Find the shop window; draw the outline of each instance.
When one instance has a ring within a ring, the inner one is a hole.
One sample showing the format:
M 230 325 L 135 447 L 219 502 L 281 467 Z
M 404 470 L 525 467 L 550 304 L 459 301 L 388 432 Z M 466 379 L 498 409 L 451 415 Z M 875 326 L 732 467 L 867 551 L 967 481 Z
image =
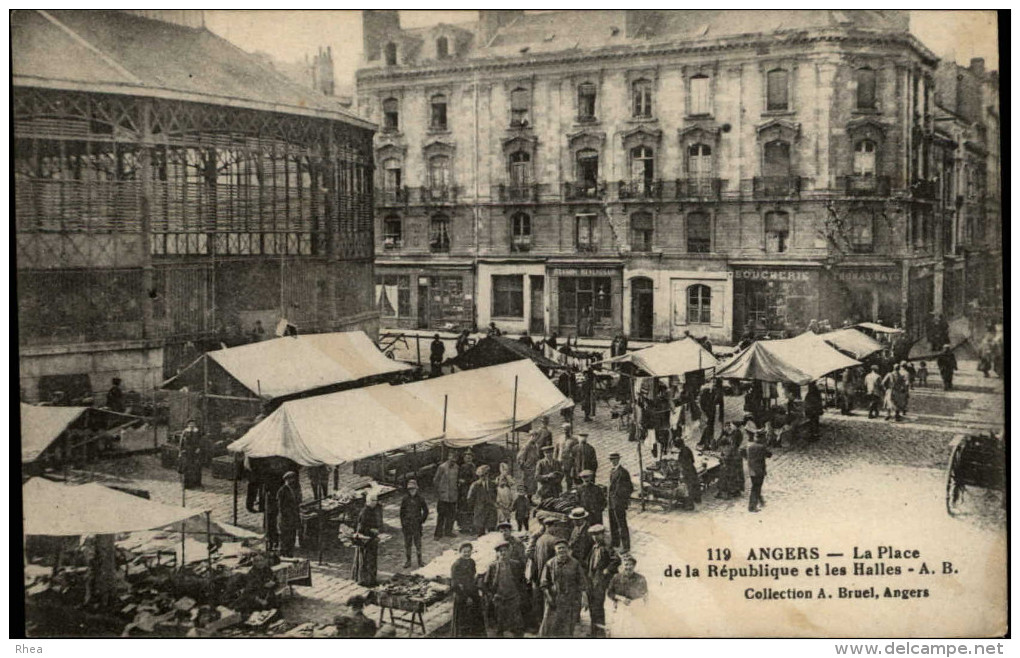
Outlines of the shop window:
M 787 71 L 782 69 L 775 69 L 767 72 L 767 111 L 786 111 L 790 109 L 789 96 L 789 75 Z
M 430 115 L 430 129 L 435 130 L 444 131 L 448 129 L 447 114 L 447 100 L 445 95 L 438 94 L 433 96 L 430 101 L 431 112 Z
M 689 286 L 687 290 L 687 320 L 688 324 L 711 324 L 711 290 L 707 285 L 695 285 Z
M 653 234 L 653 216 L 647 212 L 638 212 L 631 215 L 631 250 L 637 252 L 648 252 L 652 250 Z
M 439 37 L 436 42 L 436 51 L 438 59 L 443 59 L 449 57 L 449 43 L 447 37 Z
M 434 253 L 445 253 L 450 251 L 450 219 L 444 215 L 436 215 L 430 221 L 430 251 Z
M 443 190 L 451 183 L 450 164 L 450 157 L 443 155 L 437 155 L 429 158 L 429 185 L 432 190 Z
M 385 249 L 399 249 L 402 245 L 402 222 L 400 218 L 395 216 L 391 216 L 384 219 L 383 228 L 383 243 Z
M 643 186 L 644 193 L 648 193 L 654 181 L 654 153 L 652 148 L 645 146 L 638 146 L 630 150 L 631 162 L 631 181 L 635 186 L 639 185 Z
M 876 173 L 876 152 L 877 148 L 875 142 L 868 140 L 860 140 L 854 145 L 853 167 L 854 175 L 862 177 L 873 177 Z
M 871 214 L 866 212 L 852 213 L 849 219 L 849 241 L 851 248 L 854 253 L 872 253 L 874 246 L 874 220 Z
M 783 253 L 787 251 L 789 240 L 789 214 L 781 211 L 766 212 L 765 219 L 765 227 L 766 249 L 766 253 Z
M 399 160 L 391 158 L 383 161 L 384 189 L 388 192 L 395 192 L 401 188 L 402 184 L 402 168 Z
M 688 171 L 691 178 L 698 180 L 712 179 L 713 173 L 712 148 L 706 144 L 698 143 L 691 145 L 688 149 Z
M 582 214 L 578 214 L 575 219 L 575 244 L 578 251 L 596 251 L 598 246 L 597 231 L 597 215 L 593 213 L 586 213 Z
M 410 277 L 405 275 L 377 275 L 375 279 L 377 303 L 377 308 L 382 316 L 397 318 L 410 316 Z
M 765 144 L 764 149 L 764 157 L 763 176 L 767 178 L 785 178 L 790 176 L 791 172 L 791 163 L 790 146 L 787 142 L 776 140 Z
M 514 214 L 511 218 L 511 251 L 520 253 L 530 251 L 532 242 L 532 229 L 530 216 L 526 213 L 521 212 Z
M 610 277 L 559 277 L 559 319 L 561 332 L 576 331 L 578 336 L 593 336 L 594 327 L 611 325 L 613 316 L 613 297 Z
M 688 253 L 710 253 L 711 249 L 711 223 L 709 215 L 703 212 L 695 212 L 688 215 L 687 220 L 687 249 Z
M 707 115 L 711 114 L 710 79 L 707 75 L 696 75 L 689 79 L 690 87 L 690 99 L 691 105 L 689 114 L 693 116 Z
M 576 159 L 576 179 L 579 186 L 584 190 L 596 190 L 598 185 L 599 173 L 599 156 L 598 152 L 592 149 L 583 149 L 577 152 Z
M 857 88 L 856 91 L 856 108 L 859 110 L 874 110 L 877 106 L 876 83 L 876 70 L 865 67 L 857 70 L 855 74 Z
M 530 122 L 530 94 L 527 89 L 517 88 L 512 91 L 510 96 L 511 100 L 511 126 L 516 127 L 527 127 Z
M 385 62 L 387 66 L 397 66 L 397 44 L 390 42 L 385 45 Z
M 530 184 L 532 179 L 531 162 L 531 157 L 529 153 L 525 151 L 517 151 L 509 155 L 509 173 L 511 185 L 516 188 L 522 188 Z
M 596 87 L 593 83 L 584 83 L 578 86 L 578 120 L 582 122 L 595 120 L 596 108 L 596 96 L 597 92 Z
M 641 79 L 632 83 L 631 91 L 632 95 L 632 116 L 635 118 L 652 118 L 652 82 L 646 79 Z
M 389 98 L 383 101 L 383 130 L 386 132 L 395 132 L 399 130 L 399 102 L 394 98 Z
M 492 316 L 500 318 L 523 318 L 524 310 L 523 275 L 492 275 Z

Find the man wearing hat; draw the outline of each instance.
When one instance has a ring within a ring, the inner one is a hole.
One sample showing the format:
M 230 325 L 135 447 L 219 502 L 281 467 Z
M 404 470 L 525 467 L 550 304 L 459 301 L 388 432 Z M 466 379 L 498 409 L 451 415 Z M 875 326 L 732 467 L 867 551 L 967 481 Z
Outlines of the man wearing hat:
M 603 488 L 594 483 L 595 473 L 591 470 L 582 470 L 580 474 L 581 482 L 576 491 L 579 504 L 587 511 L 589 523 L 602 525 L 603 515 L 606 505 L 606 498 Z
M 442 374 L 441 367 L 445 351 L 445 345 L 437 332 L 430 346 L 430 364 L 431 368 L 430 377 L 437 377 Z
M 297 474 L 293 471 L 288 471 L 284 476 L 284 484 L 276 494 L 278 506 L 281 555 L 292 558 L 298 530 L 300 526 L 300 512 L 301 494 L 297 484 Z
M 194 418 L 189 418 L 180 436 L 179 453 L 179 471 L 183 476 L 183 485 L 185 489 L 202 488 L 202 464 L 204 460 L 202 435 Z
M 881 378 L 878 365 L 871 365 L 868 373 L 864 378 L 864 386 L 868 401 L 868 418 L 870 419 L 879 417 L 882 399 Z
M 424 498 L 419 493 L 418 485 L 416 480 L 412 479 L 407 482 L 407 494 L 400 504 L 400 520 L 404 543 L 406 559 L 404 569 L 412 567 L 411 554 L 412 546 L 416 549 L 417 563 L 419 567 L 424 565 L 422 558 L 422 528 L 429 514 L 429 508 Z
M 773 456 L 758 436 L 754 436 L 746 446 L 740 448 L 740 452 L 747 459 L 747 469 L 751 484 L 748 511 L 753 512 L 759 512 L 759 506 L 766 504 L 761 493 L 766 473 L 766 459 Z
M 591 621 L 591 637 L 605 637 L 605 609 L 604 604 L 609 581 L 618 571 L 620 560 L 606 542 L 605 530 L 602 525 L 598 524 L 588 528 L 588 532 L 592 539 L 592 547 L 587 560 L 585 564 L 588 578 L 588 598 Z
M 472 509 L 468 503 L 468 496 L 471 485 L 476 479 L 478 465 L 474 463 L 472 451 L 468 450 L 463 453 L 463 460 L 459 467 L 458 476 L 458 494 L 457 519 L 460 532 L 464 533 L 471 532 L 472 516 Z
M 540 422 L 540 426 L 536 432 L 537 444 L 540 450 L 544 446 L 553 444 L 552 434 L 549 428 L 549 416 L 543 416 Z
M 107 393 L 106 400 L 106 406 L 112 411 L 122 413 L 125 411 L 124 393 L 121 387 L 122 380 L 119 378 L 113 378 L 111 387 Z
M 957 361 L 949 344 L 945 344 L 941 353 L 937 357 L 936 362 L 943 384 L 944 391 L 952 391 L 954 374 L 958 367 Z
M 630 538 L 627 520 L 627 511 L 633 491 L 633 485 L 630 473 L 620 463 L 620 454 L 615 452 L 609 455 L 612 466 L 609 479 L 608 496 L 608 503 L 611 541 L 614 548 L 622 546 L 623 552 L 630 552 Z
M 501 532 L 503 538 L 503 542 L 506 542 L 509 550 L 508 559 L 515 563 L 519 579 L 523 581 L 524 567 L 526 560 L 526 551 L 522 542 L 513 535 L 511 523 L 505 521 L 497 524 L 497 530 Z
M 447 459 L 437 467 L 433 482 L 437 495 L 437 519 L 434 539 L 456 536 L 453 530 L 455 520 L 457 516 L 457 505 L 459 497 L 459 469 L 454 451 L 448 450 Z
M 588 443 L 588 433 L 578 433 L 578 442 L 574 448 L 573 455 L 573 463 L 572 476 L 575 484 L 580 482 L 580 473 L 586 470 L 590 471 L 594 474 L 597 473 L 598 465 L 598 461 L 595 448 Z
M 534 494 L 537 488 L 535 478 L 537 465 L 541 458 L 541 446 L 538 440 L 538 430 L 533 430 L 530 434 L 528 439 L 518 453 L 517 458 L 517 462 L 521 470 L 523 478 L 523 484 L 528 494 L 530 495 Z
M 572 556 L 581 564 L 586 563 L 592 544 L 592 540 L 588 533 L 589 524 L 587 511 L 582 507 L 577 507 L 570 512 L 569 518 L 573 525 L 568 542 Z
M 511 544 L 505 539 L 496 545 L 496 559 L 488 567 L 482 579 L 482 589 L 490 606 L 489 627 L 490 636 L 502 638 L 507 631 L 515 638 L 522 637 L 523 619 L 521 608 L 521 593 L 518 567 L 511 556 Z
M 481 536 L 494 529 L 497 523 L 496 488 L 488 475 L 491 468 L 483 463 L 476 471 L 477 479 L 471 484 L 467 498 L 468 509 L 472 511 L 472 519 L 474 532 Z
M 586 576 L 580 564 L 571 556 L 567 541 L 561 540 L 555 544 L 555 556 L 546 563 L 543 569 L 540 584 L 544 596 L 545 610 L 539 634 L 542 637 L 560 637 L 573 638 L 575 625 L 579 622 L 582 603 L 582 594 L 587 588 Z
M 542 447 L 543 457 L 538 463 L 536 467 L 536 478 L 538 482 L 538 494 L 541 499 L 553 498 L 560 495 L 561 491 L 562 472 L 560 470 L 560 465 L 553 457 L 553 446 Z

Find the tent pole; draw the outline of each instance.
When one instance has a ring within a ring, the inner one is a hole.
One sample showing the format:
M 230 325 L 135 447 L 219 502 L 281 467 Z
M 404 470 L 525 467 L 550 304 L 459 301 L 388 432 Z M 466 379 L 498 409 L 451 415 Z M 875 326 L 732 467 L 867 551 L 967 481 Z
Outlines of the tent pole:
M 416 345 L 417 357 L 417 362 L 420 367 L 422 364 L 421 358 L 420 341 L 420 336 L 417 334 L 415 334 Z
M 447 421 L 448 396 L 449 395 L 444 395 L 444 404 L 443 419 L 443 423 L 442 430 L 445 436 Z
M 238 455 L 235 453 L 232 473 L 233 485 L 233 524 L 237 526 L 238 520 L 238 476 L 240 469 Z
M 639 495 L 641 499 L 642 511 L 645 509 L 645 498 L 643 492 L 643 459 L 641 449 L 641 445 L 644 439 L 643 434 L 637 427 L 634 427 L 634 435 L 637 440 L 637 452 L 639 464 Z M 630 382 L 631 402 L 631 420 L 632 426 L 636 421 L 636 393 L 635 389 L 638 383 L 637 377 L 633 377 Z
M 321 566 L 323 563 L 323 533 L 324 519 L 322 511 L 322 499 L 318 498 L 317 502 L 318 510 L 317 528 L 318 560 Z
M 211 511 L 206 511 L 205 514 L 206 519 L 207 541 L 208 578 L 212 581 L 213 574 L 212 545 L 211 522 Z
M 516 451 L 516 413 L 517 407 L 518 385 L 519 376 L 515 375 L 513 397 L 512 420 L 510 431 L 507 438 L 509 447 L 513 447 Z M 515 475 L 515 469 L 516 459 L 510 459 L 511 469 L 511 473 Z

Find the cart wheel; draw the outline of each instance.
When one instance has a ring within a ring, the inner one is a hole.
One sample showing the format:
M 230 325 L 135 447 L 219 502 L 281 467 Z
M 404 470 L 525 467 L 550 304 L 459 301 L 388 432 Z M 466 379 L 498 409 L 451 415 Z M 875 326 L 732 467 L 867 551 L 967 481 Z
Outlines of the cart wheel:
M 965 489 L 964 485 L 957 479 L 956 472 L 959 466 L 961 457 L 961 445 L 956 445 L 951 455 L 949 462 L 947 476 L 946 501 L 947 512 L 951 516 L 955 516 L 955 512 L 962 500 L 964 495 Z

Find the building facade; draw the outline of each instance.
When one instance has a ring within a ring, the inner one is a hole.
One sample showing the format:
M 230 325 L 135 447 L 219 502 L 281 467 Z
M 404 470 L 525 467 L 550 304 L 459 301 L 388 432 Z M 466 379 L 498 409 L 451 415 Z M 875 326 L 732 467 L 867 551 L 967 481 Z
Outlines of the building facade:
M 802 330 L 813 318 L 901 324 L 920 337 L 942 298 L 935 291 L 943 263 L 935 165 L 935 56 L 910 34 L 907 13 L 892 11 L 594 11 L 533 13 L 481 10 L 478 23 L 401 30 L 396 12 L 364 11 L 364 66 L 358 73 L 358 110 L 382 127 L 376 138 L 377 292 L 384 324 L 407 327 L 452 328 L 493 323 L 512 331 L 603 337 L 624 333 L 635 339 L 669 339 L 690 333 L 729 343 L 750 327 L 774 333 Z
M 105 391 L 116 376 L 131 390 L 149 390 L 208 347 L 246 341 L 261 325 L 268 338 L 282 317 L 304 332 L 357 329 L 375 332 L 378 316 L 373 297 L 372 125 L 321 100 L 321 94 L 298 87 L 197 24 L 167 22 L 123 12 L 63 11 L 17 11 L 12 14 L 15 227 L 18 309 L 18 334 L 22 395 L 26 401 L 49 399 L 56 389 L 70 396 Z

